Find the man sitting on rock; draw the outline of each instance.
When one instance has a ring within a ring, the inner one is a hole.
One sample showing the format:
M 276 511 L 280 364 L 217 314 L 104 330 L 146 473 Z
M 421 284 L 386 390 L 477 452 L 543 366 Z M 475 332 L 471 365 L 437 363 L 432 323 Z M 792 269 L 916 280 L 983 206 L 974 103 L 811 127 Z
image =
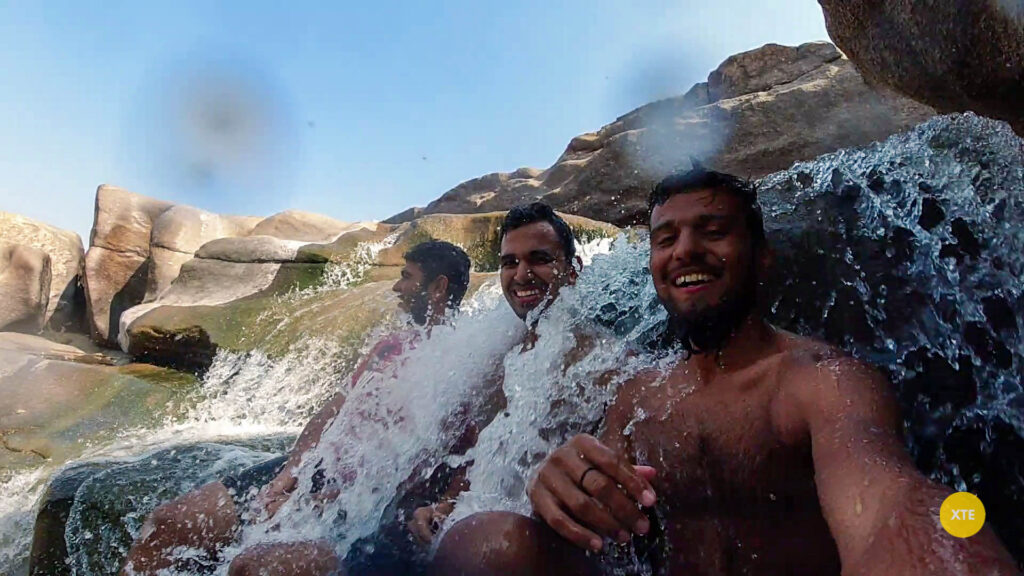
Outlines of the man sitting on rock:
M 152 574 L 179 563 L 174 553 L 180 548 L 202 549 L 215 561 L 218 550 L 232 541 L 240 525 L 240 515 L 243 510 L 254 517 L 269 519 L 290 496 L 297 483 L 295 472 L 305 454 L 316 446 L 326 428 L 340 411 L 346 399 L 346 391 L 339 391 L 307 424 L 287 456 L 246 471 L 236 476 L 209 483 L 155 509 L 146 521 L 128 556 L 122 574 Z M 415 246 L 404 255 L 405 264 L 393 288 L 398 296 L 400 309 L 407 313 L 415 324 L 429 331 L 430 327 L 444 322 L 459 305 L 468 288 L 470 273 L 470 260 L 462 249 L 448 242 L 430 241 Z M 359 364 L 352 377 L 352 385 L 367 377 L 379 377 L 389 372 L 407 349 L 415 345 L 417 330 L 394 334 L 378 342 Z M 251 503 L 247 497 L 258 489 Z M 259 488 L 271 476 L 270 481 Z
M 481 513 L 456 524 L 441 543 L 432 568 L 439 575 L 501 574 L 505 575 L 594 574 L 613 563 L 614 550 L 646 557 L 656 574 L 1017 574 L 1014 563 L 988 527 L 966 539 L 942 531 L 939 508 L 951 491 L 926 479 L 915 468 L 900 442 L 898 409 L 887 381 L 878 371 L 821 342 L 773 328 L 755 310 L 755 295 L 771 261 L 754 189 L 736 177 L 699 169 L 664 179 L 650 195 L 650 270 L 658 297 L 670 315 L 670 331 L 681 350 L 678 362 L 667 370 L 642 373 L 620 387 L 598 437 L 578 435 L 548 456 L 527 489 L 536 518 L 500 512 Z
M 569 225 L 546 204 L 537 202 L 515 207 L 508 212 L 503 222 L 500 234 L 500 281 L 506 301 L 517 316 L 525 321 L 536 308 L 551 306 L 563 286 L 575 284 L 582 265 L 576 253 L 574 236 Z M 442 523 L 453 510 L 455 498 L 469 488 L 463 467 L 441 500 L 434 505 L 416 509 L 409 524 L 409 529 L 418 540 L 428 545 Z M 522 351 L 526 351 L 536 345 L 536 314 L 525 338 Z M 583 354 L 579 347 L 567 361 L 571 363 Z M 504 409 L 503 395 L 501 404 L 494 412 Z
M 504 219 L 500 234 L 500 280 L 505 298 L 515 314 L 524 321 L 531 320 L 521 350 L 525 352 L 533 348 L 537 340 L 535 327 L 538 315 L 558 297 L 561 288 L 575 283 L 582 264 L 576 255 L 575 240 L 569 225 L 548 206 L 541 202 L 511 208 Z M 424 546 L 418 550 L 409 545 L 407 533 L 385 526 L 376 535 L 355 544 L 342 565 L 330 548 L 322 543 L 304 542 L 260 545 L 245 551 L 232 561 L 229 572 L 233 576 L 280 576 L 300 574 L 321 575 L 343 573 L 405 576 L 424 572 Z M 466 465 L 456 471 L 438 504 L 417 509 L 408 525 L 409 531 L 423 545 L 429 544 L 435 532 L 453 508 L 453 500 L 468 487 Z M 489 381 L 483 389 L 495 391 L 491 400 L 474 421 L 485 424 L 506 406 L 502 392 L 503 374 L 498 370 L 493 381 Z M 476 430 L 470 430 L 461 438 L 457 451 L 464 452 L 477 441 Z

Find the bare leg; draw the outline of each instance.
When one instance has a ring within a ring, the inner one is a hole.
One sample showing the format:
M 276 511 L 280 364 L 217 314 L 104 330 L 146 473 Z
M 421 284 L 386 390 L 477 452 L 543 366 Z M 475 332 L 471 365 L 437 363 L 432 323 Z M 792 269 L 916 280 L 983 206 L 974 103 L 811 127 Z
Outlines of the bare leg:
M 334 553 L 333 548 L 323 541 L 308 542 L 261 544 L 246 550 L 235 558 L 229 566 L 229 576 L 343 576 L 344 572 L 341 567 L 341 563 Z
M 542 523 L 527 517 L 507 512 L 487 512 L 473 515 L 461 521 L 451 528 L 440 545 L 430 569 L 430 574 L 438 576 L 475 576 L 479 575 L 526 576 L 550 574 L 561 576 L 591 575 L 598 573 L 593 563 L 584 552 L 563 539 Z
M 221 547 L 231 542 L 238 524 L 237 512 L 232 498 L 226 487 L 219 482 L 211 482 L 155 509 L 146 520 L 138 538 L 130 550 L 121 575 L 149 575 L 174 565 L 172 553 L 176 548 L 185 547 L 202 549 L 213 555 Z

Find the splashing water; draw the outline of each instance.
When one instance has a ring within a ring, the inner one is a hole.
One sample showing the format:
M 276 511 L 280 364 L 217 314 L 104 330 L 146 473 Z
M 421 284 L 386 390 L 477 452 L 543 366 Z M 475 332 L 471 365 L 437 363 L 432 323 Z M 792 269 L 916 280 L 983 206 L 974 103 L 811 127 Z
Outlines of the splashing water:
M 1024 147 L 1006 125 L 967 115 L 936 118 L 910 132 L 859 150 L 845 150 L 768 177 L 761 182 L 761 200 L 778 262 L 763 301 L 776 325 L 802 333 L 817 335 L 885 368 L 896 384 L 908 427 L 908 441 L 920 467 L 942 482 L 979 491 L 997 530 L 1010 547 L 1024 535 L 1024 477 L 1021 473 L 1024 400 L 1020 379 L 1024 347 L 1019 331 L 1024 319 L 1021 277 L 1024 266 Z M 424 478 L 439 461 L 454 465 L 472 459 L 471 490 L 462 496 L 453 520 L 483 509 L 527 510 L 522 487 L 539 460 L 569 434 L 593 430 L 620 379 L 659 360 L 644 350 L 661 336 L 665 317 L 649 279 L 645 237 L 631 242 L 623 235 L 605 256 L 595 256 L 575 287 L 566 290 L 537 321 L 538 345 L 521 351 L 523 325 L 507 309 L 496 286 L 486 285 L 466 307 L 455 328 L 438 328 L 411 351 L 388 386 L 367 379 L 355 386 L 341 416 L 325 433 L 323 442 L 298 470 L 299 491 L 278 513 L 278 531 L 257 524 L 246 531 L 230 555 L 255 542 L 330 537 L 340 553 L 377 528 L 384 510 L 408 477 Z M 209 403 L 193 411 L 187 422 L 224 431 L 254 426 L 243 435 L 296 430 L 334 385 L 315 351 L 284 369 L 257 354 L 245 358 L 219 357 L 206 382 Z M 481 434 L 476 448 L 461 458 L 448 457 L 472 413 L 487 405 L 487 381 L 496 365 L 503 375 L 507 406 Z M 338 499 L 325 504 L 308 497 L 319 455 L 345 487 Z M 576 347 L 583 333 L 594 343 L 574 363 L 564 364 L 565 353 Z M 251 399 L 306 395 L 281 408 Z M 618 378 L 599 386 L 597 376 L 617 367 Z M 315 383 L 312 393 L 300 385 L 303 380 Z M 627 349 L 637 354 L 623 362 Z

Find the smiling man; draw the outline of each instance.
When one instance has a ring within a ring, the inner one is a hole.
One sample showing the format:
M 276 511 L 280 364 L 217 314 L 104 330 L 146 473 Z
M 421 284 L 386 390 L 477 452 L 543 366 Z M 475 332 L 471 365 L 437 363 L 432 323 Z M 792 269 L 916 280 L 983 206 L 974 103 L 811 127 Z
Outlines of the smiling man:
M 582 265 L 576 255 L 575 242 L 571 229 L 547 204 L 536 202 L 512 208 L 507 214 L 501 227 L 500 264 L 500 278 L 503 292 L 510 306 L 517 316 L 525 320 L 530 312 L 543 304 L 548 305 L 556 298 L 561 287 L 575 283 Z
M 439 575 L 599 574 L 613 562 L 613 551 L 633 540 L 635 554 L 648 560 L 655 574 L 1016 574 L 1014 563 L 989 528 L 965 540 L 945 533 L 939 523 L 939 507 L 951 491 L 924 478 L 904 451 L 899 432 L 899 414 L 888 382 L 874 369 L 822 343 L 773 328 L 755 310 L 757 287 L 772 263 L 754 190 L 734 176 L 698 169 L 664 179 L 650 195 L 650 273 L 659 298 L 669 315 L 668 330 L 681 349 L 678 362 L 668 368 L 642 373 L 622 385 L 607 412 L 600 436 L 578 435 L 549 455 L 531 482 L 528 491 L 536 519 L 499 512 L 478 514 L 455 525 L 440 545 L 432 570 Z

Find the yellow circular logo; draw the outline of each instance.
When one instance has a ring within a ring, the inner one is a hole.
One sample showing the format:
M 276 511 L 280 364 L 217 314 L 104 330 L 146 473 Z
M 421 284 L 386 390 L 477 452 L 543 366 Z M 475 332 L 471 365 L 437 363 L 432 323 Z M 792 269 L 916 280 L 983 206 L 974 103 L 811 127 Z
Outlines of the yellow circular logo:
M 944 529 L 953 536 L 961 538 L 968 538 L 980 531 L 984 524 L 985 518 L 985 509 L 979 498 L 973 494 L 966 492 L 957 492 L 946 498 L 940 509 L 940 522 Z

